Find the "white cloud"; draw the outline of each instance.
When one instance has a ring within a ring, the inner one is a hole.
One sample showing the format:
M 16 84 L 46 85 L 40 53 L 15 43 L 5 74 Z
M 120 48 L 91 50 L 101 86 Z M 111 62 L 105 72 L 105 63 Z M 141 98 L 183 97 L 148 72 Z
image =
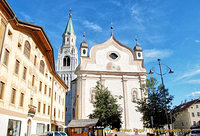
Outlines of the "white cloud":
M 22 14 L 23 19 L 21 20 L 25 20 L 27 22 L 33 23 L 33 21 L 31 17 L 25 13 L 24 12 L 20 12 L 21 16 Z
M 168 49 L 159 50 L 155 49 L 147 49 L 149 50 L 145 50 L 143 51 L 145 62 L 148 62 L 153 61 L 159 58 L 162 59 L 163 58 L 170 57 L 168 56 L 172 55 L 173 51 Z
M 101 32 L 102 30 L 102 29 L 99 25 L 95 24 L 92 22 L 90 22 L 86 20 L 87 21 L 83 21 L 83 23 L 85 26 L 86 27 L 93 29 L 93 30 Z
M 131 8 L 131 15 L 135 18 L 133 19 L 137 22 L 135 23 L 139 23 L 139 24 L 143 22 L 144 22 L 143 15 L 144 11 L 143 13 L 144 9 L 145 8 L 143 8 L 137 4 L 134 4 Z
M 197 80 L 188 80 L 183 83 L 186 83 L 195 84 L 199 84 L 200 83 L 200 79 L 195 79 Z
M 111 0 L 111 4 L 112 3 L 117 6 L 121 6 L 121 3 L 120 2 L 115 0 Z
M 192 92 L 192 93 L 187 96 L 190 96 L 195 97 L 196 96 L 200 96 L 200 91 L 195 91 L 197 92 Z
M 196 43 L 200 43 L 200 40 L 195 40 Z
M 190 77 L 200 74 L 200 69 L 198 69 L 191 72 L 188 72 L 177 78 L 177 80 L 180 80 L 181 79 Z M 188 82 L 193 83 L 191 82 L 195 83 L 194 82 L 198 83 L 196 82 L 200 83 L 200 81 L 196 80 L 190 80 L 186 82 L 190 83 Z

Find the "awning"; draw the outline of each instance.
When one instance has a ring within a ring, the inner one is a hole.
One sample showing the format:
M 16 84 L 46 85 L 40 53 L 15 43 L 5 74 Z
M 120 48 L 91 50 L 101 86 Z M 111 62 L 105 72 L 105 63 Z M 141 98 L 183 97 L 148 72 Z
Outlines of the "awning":
M 69 128 L 70 127 L 84 127 L 95 126 L 97 123 L 99 119 L 81 119 L 79 120 L 71 120 L 67 127 Z
M 55 123 L 50 123 L 57 126 L 60 128 L 67 128 L 67 126 L 61 124 Z

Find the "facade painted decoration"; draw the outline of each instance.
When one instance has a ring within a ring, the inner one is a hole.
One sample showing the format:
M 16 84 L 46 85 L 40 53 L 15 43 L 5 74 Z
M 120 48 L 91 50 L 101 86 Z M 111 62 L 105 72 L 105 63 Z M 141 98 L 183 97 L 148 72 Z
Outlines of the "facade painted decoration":
M 2 40 L 2 31 L 0 31 L 1 57 L 0 62 L 0 130 L 1 135 L 24 135 L 29 136 L 33 134 L 42 134 L 43 132 L 57 130 L 64 130 L 65 124 L 65 96 L 67 87 L 55 71 L 53 48 L 46 35 L 42 27 L 21 21 L 17 19 L 15 14 L 9 5 L 6 0 L 1 0 L 0 5 L 0 15 L 1 21 L 8 22 L 5 24 L 0 24 L 7 27 L 5 28 L 0 27 L 1 30 L 6 30 Z
M 73 82 L 72 91 L 72 108 L 75 109 L 73 114 L 74 114 L 76 119 L 87 119 L 88 115 L 92 113 L 94 109 L 93 104 L 95 91 L 94 88 L 96 86 L 96 82 L 99 81 L 106 87 L 108 87 L 108 89 L 115 98 L 117 98 L 118 104 L 120 105 L 120 109 L 122 109 L 122 128 L 131 129 L 135 128 L 138 129 L 143 129 L 142 114 L 136 111 L 136 99 L 143 99 L 146 95 L 142 87 L 146 82 L 146 77 L 147 75 L 142 54 L 142 49 L 137 43 L 133 50 L 126 46 L 121 44 L 120 42 L 116 40 L 113 33 L 110 38 L 106 42 L 95 45 L 91 47 L 90 51 L 88 51 L 88 46 L 85 40 L 81 43 L 80 50 L 80 64 L 77 68 L 75 73 L 77 74 L 77 80 Z

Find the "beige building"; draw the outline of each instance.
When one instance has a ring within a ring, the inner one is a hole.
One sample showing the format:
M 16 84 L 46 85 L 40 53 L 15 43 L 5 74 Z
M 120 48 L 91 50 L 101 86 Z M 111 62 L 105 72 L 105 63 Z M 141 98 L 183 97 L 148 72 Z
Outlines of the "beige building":
M 194 100 L 187 102 L 186 102 L 176 107 L 177 111 L 178 110 L 176 118 L 175 118 L 176 120 L 172 125 L 174 129 L 188 129 L 192 127 L 193 128 L 198 127 L 196 126 L 200 126 L 200 98 Z
M 65 122 L 65 96 L 67 87 L 65 84 L 55 72 L 55 68 L 53 48 L 46 35 L 42 27 L 18 20 L 15 14 L 9 5 L 5 0 L 0 0 L 0 48 L 1 52 L 0 59 L 0 129 L 1 135 L 25 135 L 29 136 L 32 134 L 40 134 L 46 131 L 55 130 L 63 130 Z
M 142 114 L 136 110 L 137 102 L 136 104 L 137 99 L 142 99 L 146 96 L 144 90 L 141 89 L 145 83 L 147 74 L 144 65 L 144 61 L 142 53 L 142 49 L 136 42 L 136 46 L 132 49 L 122 44 L 116 40 L 113 34 L 108 40 L 103 43 L 93 45 L 89 52 L 87 43 L 84 40 L 81 44 L 80 51 L 80 64 L 77 68 L 75 74 L 77 74 L 77 79 L 72 82 L 72 104 L 73 118 L 78 119 L 88 119 L 89 114 L 93 113 L 94 108 L 93 104 L 95 96 L 95 91 L 96 82 L 99 81 L 106 87 L 117 100 L 121 111 L 122 109 L 122 129 L 129 129 L 133 130 L 133 128 L 138 129 L 143 129 Z

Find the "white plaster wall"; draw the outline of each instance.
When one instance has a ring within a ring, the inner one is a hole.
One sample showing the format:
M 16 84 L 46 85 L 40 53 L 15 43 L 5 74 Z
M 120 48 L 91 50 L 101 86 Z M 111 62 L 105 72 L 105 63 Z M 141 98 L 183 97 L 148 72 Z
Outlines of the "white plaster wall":
M 137 104 L 133 102 L 132 101 L 132 96 L 131 92 L 133 88 L 136 88 L 137 89 L 138 99 L 141 99 L 141 95 L 140 84 L 138 78 L 139 77 L 132 77 L 132 79 L 130 79 L 127 81 L 127 85 L 128 101 L 127 99 L 128 103 L 129 117 L 129 127 L 128 125 L 129 129 L 137 128 L 135 129 L 142 129 L 143 127 L 143 122 L 141 121 L 142 117 L 142 114 L 141 113 L 136 111 L 137 110 L 137 106 L 136 108 Z
M 89 115 L 89 114 L 93 113 L 94 108 L 92 103 L 91 102 L 91 88 L 94 88 L 96 86 L 96 82 L 99 80 L 95 78 L 90 78 L 86 80 L 85 91 L 85 99 L 84 97 L 85 101 L 85 118 L 90 118 L 88 117 Z
M 117 99 L 117 104 L 119 104 L 122 109 L 122 115 L 121 120 L 123 124 L 122 125 L 123 129 L 125 127 L 124 124 L 125 126 L 124 122 L 125 124 L 124 111 L 124 99 L 123 88 L 122 81 L 119 76 L 114 77 L 116 78 L 110 79 L 105 79 L 105 87 L 108 87 L 108 89 L 115 98 L 120 97 L 118 96 L 123 96 L 123 98 L 121 99 Z

